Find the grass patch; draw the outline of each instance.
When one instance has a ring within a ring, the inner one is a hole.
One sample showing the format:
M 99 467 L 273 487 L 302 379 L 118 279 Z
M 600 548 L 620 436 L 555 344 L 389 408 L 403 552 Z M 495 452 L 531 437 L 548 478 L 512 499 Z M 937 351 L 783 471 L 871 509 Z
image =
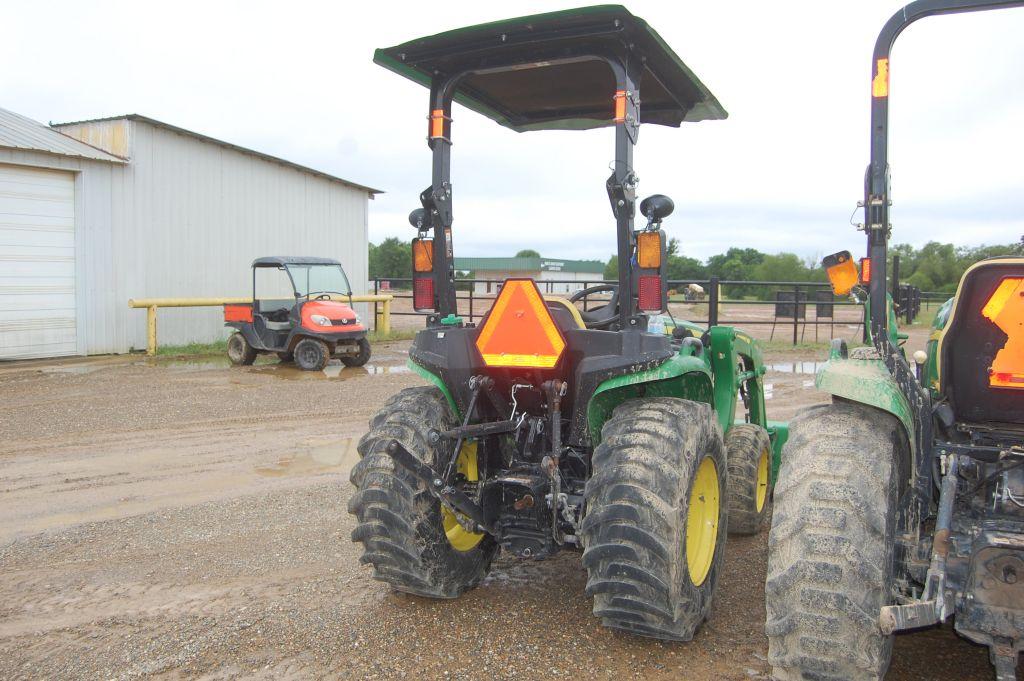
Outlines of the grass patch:
M 383 334 L 376 331 L 370 331 L 367 336 L 371 343 L 390 341 L 409 340 L 413 339 L 418 331 L 418 329 L 408 329 L 406 330 L 393 330 L 387 334 Z
M 158 346 L 157 356 L 195 356 L 226 355 L 227 351 L 227 340 L 222 340 L 212 343 L 191 343 L 183 345 L 176 345 Z

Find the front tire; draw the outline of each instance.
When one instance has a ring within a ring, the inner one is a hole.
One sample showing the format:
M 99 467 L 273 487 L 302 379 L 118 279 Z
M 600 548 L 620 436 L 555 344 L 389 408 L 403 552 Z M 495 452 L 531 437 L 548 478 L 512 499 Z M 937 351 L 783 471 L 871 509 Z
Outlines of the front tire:
M 890 414 L 859 404 L 842 401 L 807 409 L 792 421 L 775 491 L 766 585 L 767 633 L 774 678 L 785 681 L 798 679 L 876 681 L 884 677 L 891 658 L 892 636 L 883 636 L 879 626 L 880 608 L 893 602 L 893 551 L 899 475 L 897 455 L 903 445 L 899 425 Z
M 581 528 L 585 548 L 583 562 L 588 571 L 587 594 L 594 597 L 593 611 L 606 626 L 657 639 L 689 641 L 700 624 L 707 618 L 719 575 L 727 530 L 726 489 L 727 467 L 721 430 L 709 405 L 675 398 L 648 398 L 628 401 L 617 407 L 602 429 L 602 442 L 593 452 L 593 474 L 585 488 L 586 513 Z
M 347 508 L 359 520 L 351 539 L 363 544 L 364 552 L 359 562 L 373 564 L 375 579 L 388 583 L 396 590 L 430 598 L 454 598 L 480 583 L 489 571 L 497 546 L 490 535 L 473 533 L 463 530 L 418 477 L 396 463 L 387 452 L 387 444 L 395 438 L 413 455 L 438 470 L 443 452 L 429 440 L 429 431 L 449 429 L 458 425 L 446 399 L 438 389 L 432 386 L 406 389 L 391 398 L 371 421 L 369 432 L 360 439 L 358 449 L 361 459 L 352 470 L 351 482 L 357 489 Z M 475 446 L 470 459 L 467 453 L 458 459 L 458 470 L 472 480 L 476 474 Z
M 312 338 L 303 338 L 296 345 L 293 352 L 295 362 L 302 369 L 308 371 L 322 371 L 327 364 L 330 358 L 330 351 L 326 343 L 318 339 Z
M 360 367 L 366 364 L 370 358 L 371 354 L 371 349 L 369 341 L 365 338 L 358 340 L 359 352 L 355 355 L 344 355 L 340 358 L 343 364 L 348 367 Z
M 237 366 L 242 365 L 247 366 L 253 364 L 258 354 L 256 350 L 250 345 L 241 332 L 235 332 L 228 339 L 227 347 L 228 357 L 232 364 Z
M 729 518 L 729 533 L 737 535 L 756 535 L 763 529 L 772 489 L 771 470 L 772 449 L 769 434 L 764 428 L 753 424 L 740 424 L 732 426 L 725 437 L 729 475 L 728 496 Z

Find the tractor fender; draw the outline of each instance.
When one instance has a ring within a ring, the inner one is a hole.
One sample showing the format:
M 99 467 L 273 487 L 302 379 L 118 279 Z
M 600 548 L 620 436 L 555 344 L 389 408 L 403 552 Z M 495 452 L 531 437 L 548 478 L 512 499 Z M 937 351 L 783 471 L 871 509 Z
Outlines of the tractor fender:
M 450 391 L 441 378 L 427 369 L 409 359 L 406 364 L 408 368 L 438 388 L 445 398 L 456 417 L 461 421 L 462 415 Z
M 852 357 L 844 358 L 834 351 L 830 358 L 817 372 L 815 383 L 817 389 L 843 399 L 873 407 L 893 415 L 901 424 L 911 452 L 915 451 L 915 433 L 910 405 L 894 379 L 881 359 Z
M 641 397 L 674 397 L 713 404 L 713 386 L 711 369 L 707 361 L 700 357 L 680 353 L 654 368 L 608 379 L 600 384 L 592 395 L 587 407 L 587 431 L 590 437 L 591 446 L 596 447 L 601 441 L 601 429 L 618 405 L 630 399 Z

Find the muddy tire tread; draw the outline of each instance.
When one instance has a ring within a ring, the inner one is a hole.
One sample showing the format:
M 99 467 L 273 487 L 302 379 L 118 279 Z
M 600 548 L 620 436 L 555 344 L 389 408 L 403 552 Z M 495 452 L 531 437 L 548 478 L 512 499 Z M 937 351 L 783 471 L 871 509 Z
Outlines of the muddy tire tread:
M 241 332 L 235 332 L 228 338 L 228 354 L 230 362 L 237 366 L 249 366 L 253 364 L 258 355 L 258 351 L 250 345 Z M 240 353 L 232 351 L 232 344 L 241 343 L 243 349 Z
M 771 448 L 769 433 L 763 428 L 754 424 L 738 424 L 729 429 L 725 437 L 729 476 L 728 498 L 729 512 L 729 533 L 736 535 L 757 535 L 764 527 L 764 522 L 767 516 L 771 491 L 771 480 L 767 493 L 768 497 L 759 512 L 756 507 L 757 480 L 760 455 L 765 447 Z
M 434 467 L 438 452 L 429 441 L 429 431 L 450 428 L 457 424 L 445 397 L 437 388 L 430 386 L 406 389 L 391 397 L 370 421 L 370 428 L 357 445 L 361 459 L 353 468 L 350 478 L 356 489 L 349 501 L 348 510 L 358 519 L 351 540 L 362 543 L 365 550 L 359 562 L 373 565 L 375 578 L 400 591 L 430 598 L 454 598 L 480 583 L 487 574 L 498 546 L 486 536 L 477 547 L 467 552 L 459 552 L 452 548 L 444 535 L 439 502 L 414 475 L 396 464 L 386 450 L 387 444 L 395 438 L 415 455 Z
M 726 516 L 723 484 L 718 543 L 712 568 L 701 588 L 690 584 L 685 558 L 685 511 L 689 498 L 689 489 L 700 451 L 714 457 L 721 477 L 727 477 L 722 434 L 709 404 L 660 397 L 631 400 L 618 406 L 603 427 L 601 444 L 595 448 L 592 459 L 594 472 L 584 489 L 587 511 L 580 528 L 584 546 L 583 563 L 589 574 L 586 593 L 594 598 L 593 611 L 605 626 L 644 636 L 670 640 L 689 640 L 708 614 L 726 537 Z
M 898 484 L 897 459 L 901 445 L 899 426 L 893 416 L 860 404 L 838 401 L 805 410 L 792 422 L 775 492 L 766 588 L 769 659 L 775 679 L 878 681 L 885 676 L 891 655 L 892 638 L 883 636 L 878 625 L 879 608 L 891 600 L 893 532 Z

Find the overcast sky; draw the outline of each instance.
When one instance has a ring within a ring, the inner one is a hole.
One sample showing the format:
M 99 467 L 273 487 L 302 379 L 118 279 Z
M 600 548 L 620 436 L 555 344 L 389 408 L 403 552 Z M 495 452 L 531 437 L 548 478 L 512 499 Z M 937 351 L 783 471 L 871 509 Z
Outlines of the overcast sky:
M 370 239 L 414 236 L 405 218 L 430 178 L 425 132 L 426 90 L 371 63 L 373 49 L 465 25 L 579 5 L 571 2 L 276 2 L 8 2 L 0 51 L 0 106 L 47 123 L 137 113 L 300 163 L 387 191 L 370 204 Z M 881 24 L 902 5 L 898 0 L 719 2 L 629 2 L 628 8 L 656 29 L 729 110 L 729 119 L 674 128 L 644 125 L 635 159 L 640 195 L 667 193 L 678 206 L 665 228 L 682 242 L 684 253 L 702 259 L 736 245 L 814 257 L 845 248 L 860 252 L 864 239 L 847 221 L 861 192 L 868 151 L 870 52 Z M 1024 9 L 925 19 L 897 40 L 891 66 L 891 155 L 895 241 L 921 245 L 930 239 L 971 245 L 1018 241 L 1024 231 Z M 455 249 L 459 255 L 509 255 L 529 246 L 550 257 L 606 259 L 614 250 L 614 229 L 603 186 L 613 154 L 613 131 L 514 133 L 456 105 L 454 131 Z

